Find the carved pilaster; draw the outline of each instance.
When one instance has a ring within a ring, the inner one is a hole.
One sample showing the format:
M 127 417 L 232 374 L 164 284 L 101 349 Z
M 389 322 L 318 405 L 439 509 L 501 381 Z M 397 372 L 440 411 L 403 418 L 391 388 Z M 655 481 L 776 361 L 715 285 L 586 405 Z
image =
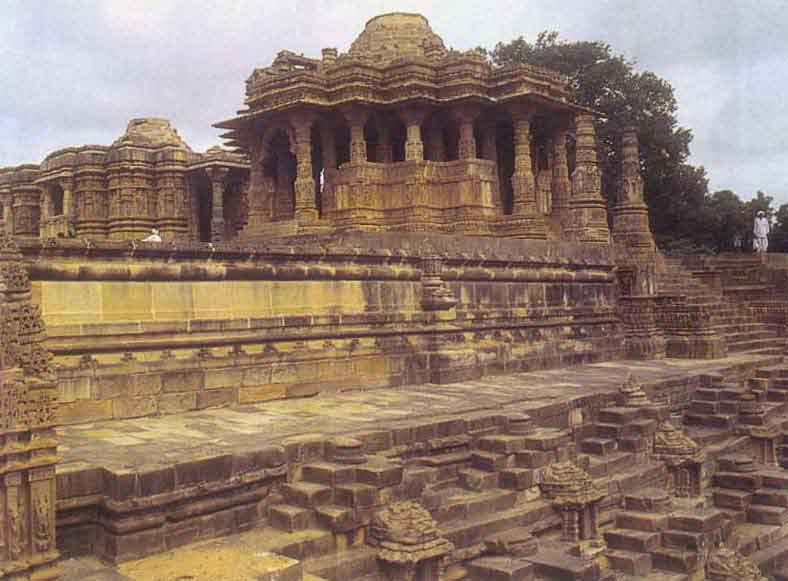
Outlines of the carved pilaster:
M 293 124 L 295 131 L 295 144 L 297 164 L 295 185 L 295 204 L 294 213 L 299 224 L 314 224 L 318 218 L 318 213 L 316 199 L 316 186 L 313 173 L 312 156 L 311 129 L 314 121 L 314 116 L 303 114 L 293 118 Z M 363 124 L 362 126 L 362 141 L 363 139 Z
M 421 132 L 421 125 L 426 115 L 424 111 L 416 109 L 407 109 L 402 111 L 401 115 L 406 127 L 405 157 L 406 161 L 424 161 L 424 147 Z
M 552 213 L 558 217 L 562 225 L 567 220 L 570 203 L 571 195 L 571 184 L 569 172 L 567 153 L 567 139 L 568 133 L 566 127 L 560 126 L 553 133 L 551 141 L 552 173 L 551 189 L 552 195 Z
M 343 113 L 348 123 L 350 131 L 350 159 L 351 163 L 361 163 L 367 161 L 367 144 L 364 135 L 364 127 L 369 115 L 368 111 L 357 108 L 343 110 Z
M 211 240 L 215 242 L 225 241 L 226 227 L 224 216 L 224 196 L 226 183 L 226 178 L 229 172 L 228 168 L 218 167 L 212 167 L 205 170 L 211 182 L 212 200 L 211 223 Z
M 376 157 L 378 162 L 383 163 L 393 163 L 393 151 L 391 139 L 391 132 L 389 124 L 385 121 L 380 123 L 378 130 L 378 141 L 376 151 Z
M 427 144 L 428 150 L 430 155 L 429 156 L 432 161 L 446 161 L 446 155 L 443 131 L 443 128 L 436 120 L 426 128 Z
M 567 235 L 572 239 L 581 242 L 606 244 L 610 242 L 610 234 L 608 226 L 606 204 L 601 192 L 601 172 L 599 168 L 597 156 L 597 145 L 593 115 L 586 113 L 580 113 L 575 117 L 576 129 L 576 161 L 572 179 L 571 217 L 567 229 Z
M 10 195 L 3 198 L 0 202 L 2 205 L 2 211 L 4 230 L 7 234 L 12 235 L 14 231 L 13 216 L 13 209 L 12 198 Z
M 474 134 L 474 121 L 479 113 L 479 108 L 467 106 L 458 108 L 453 111 L 453 115 L 458 124 L 459 135 L 458 142 L 458 159 L 474 159 L 477 157 L 476 148 L 476 142 Z
M 337 172 L 337 157 L 336 146 L 335 127 L 332 123 L 324 121 L 321 126 L 320 134 L 323 170 L 323 184 L 321 194 L 321 207 L 324 213 L 326 210 L 335 208 L 335 188 Z
M 274 187 L 272 180 L 264 175 L 264 165 L 265 149 L 262 144 L 266 136 L 264 135 L 252 141 L 250 151 L 249 208 L 249 215 L 247 228 L 252 230 L 271 221 L 272 215 L 272 195 Z

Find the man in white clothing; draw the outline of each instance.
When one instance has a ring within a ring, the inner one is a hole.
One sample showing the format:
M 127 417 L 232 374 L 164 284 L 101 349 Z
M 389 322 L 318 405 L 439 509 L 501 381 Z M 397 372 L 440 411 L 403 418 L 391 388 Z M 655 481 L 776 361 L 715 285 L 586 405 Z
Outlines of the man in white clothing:
M 757 216 L 754 223 L 754 227 L 753 231 L 754 235 L 754 240 L 753 245 L 755 251 L 765 253 L 768 248 L 768 235 L 770 231 L 770 225 L 764 211 L 758 211 Z
M 143 239 L 141 240 L 144 242 L 162 242 L 162 239 L 157 228 L 153 228 L 150 235 Z

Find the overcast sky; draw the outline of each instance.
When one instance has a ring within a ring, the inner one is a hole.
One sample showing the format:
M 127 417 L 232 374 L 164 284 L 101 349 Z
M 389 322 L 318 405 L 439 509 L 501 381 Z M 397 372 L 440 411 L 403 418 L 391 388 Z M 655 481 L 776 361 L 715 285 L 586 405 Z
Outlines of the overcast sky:
M 0 0 L 0 166 L 41 161 L 48 152 L 61 147 L 91 143 L 109 144 L 122 133 L 130 117 L 157 116 L 169 118 L 193 149 L 202 151 L 219 141 L 211 123 L 231 117 L 242 105 L 244 82 L 255 66 L 267 66 L 281 48 L 316 57 L 326 45 L 346 51 L 369 17 L 392 10 L 422 12 L 447 45 L 462 50 L 509 40 L 521 35 L 532 41 L 540 30 L 556 30 L 567 40 L 602 40 L 637 63 L 637 69 L 653 71 L 673 84 L 679 104 L 679 121 L 694 131 L 691 162 L 707 167 L 712 190 L 730 188 L 747 200 L 760 188 L 784 203 L 788 202 L 788 120 L 783 109 L 788 83 L 788 0 L 485 0 L 330 0 Z

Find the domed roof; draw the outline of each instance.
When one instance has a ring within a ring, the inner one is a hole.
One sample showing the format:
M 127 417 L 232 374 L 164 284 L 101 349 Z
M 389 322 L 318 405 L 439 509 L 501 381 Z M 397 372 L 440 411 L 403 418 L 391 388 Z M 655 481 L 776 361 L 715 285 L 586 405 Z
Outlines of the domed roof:
M 413 58 L 424 57 L 433 58 L 446 52 L 442 39 L 432 31 L 426 18 L 420 14 L 396 12 L 377 16 L 367 22 L 364 30 L 351 45 L 349 55 L 356 57 L 365 57 L 381 63 L 386 63 L 401 58 Z
M 113 144 L 113 146 L 126 145 L 131 145 L 153 147 L 171 145 L 189 149 L 187 145 L 178 134 L 177 130 L 171 125 L 169 120 L 161 118 L 137 118 L 129 121 L 127 127 L 126 132 L 117 140 Z

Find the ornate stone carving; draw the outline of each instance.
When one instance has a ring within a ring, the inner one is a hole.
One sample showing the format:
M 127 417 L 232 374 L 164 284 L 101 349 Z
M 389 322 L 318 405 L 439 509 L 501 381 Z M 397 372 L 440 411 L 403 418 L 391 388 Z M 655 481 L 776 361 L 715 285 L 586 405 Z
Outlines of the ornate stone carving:
M 621 406 L 626 407 L 647 407 L 653 405 L 642 388 L 641 384 L 637 382 L 633 374 L 629 373 L 626 381 L 622 385 L 619 391 L 621 399 Z
M 437 581 L 440 564 L 440 560 L 454 549 L 453 544 L 441 536 L 436 523 L 429 513 L 416 501 L 405 501 L 391 504 L 376 513 L 370 526 L 371 544 L 379 547 L 378 559 L 382 561 L 387 577 L 393 581 Z
M 723 545 L 712 551 L 706 563 L 706 578 L 710 581 L 766 581 L 767 577 L 763 576 L 755 563 L 749 558 L 742 555 L 736 551 Z
M 441 276 L 443 266 L 443 262 L 440 256 L 433 254 L 427 256 L 422 259 L 422 307 L 426 310 L 432 311 L 439 310 L 446 310 L 453 307 L 457 304 L 457 300 L 446 286 Z

